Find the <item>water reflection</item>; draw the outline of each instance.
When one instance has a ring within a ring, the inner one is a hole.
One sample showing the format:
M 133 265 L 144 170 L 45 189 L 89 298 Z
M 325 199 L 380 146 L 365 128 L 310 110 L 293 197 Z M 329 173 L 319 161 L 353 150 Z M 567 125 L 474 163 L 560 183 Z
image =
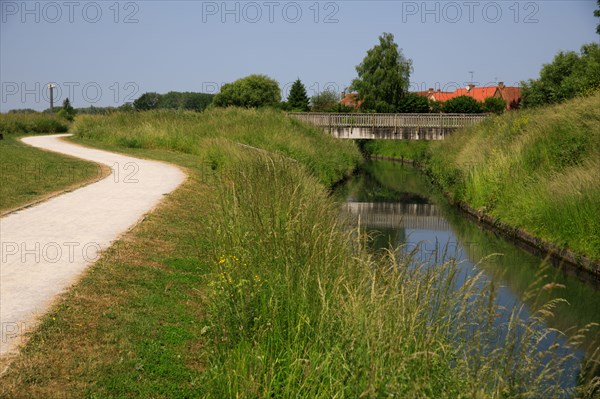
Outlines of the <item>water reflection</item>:
M 465 276 L 483 270 L 485 274 L 484 280 L 493 282 L 497 289 L 497 302 L 508 308 L 525 303 L 526 307 L 532 305 L 531 300 L 526 297 L 526 292 L 537 276 L 544 262 L 539 258 L 528 253 L 493 233 L 483 229 L 450 207 L 423 176 L 412 168 L 389 162 L 374 162 L 367 165 L 364 172 L 353 179 L 338 193 L 346 202 L 343 208 L 354 223 L 358 222 L 376 237 L 370 243 L 371 249 L 375 251 L 403 245 L 403 251 L 418 249 L 420 261 L 438 262 L 452 257 L 460 261 Z M 600 288 L 597 283 L 581 281 L 558 268 L 549 268 L 546 272 L 551 280 L 566 287 L 553 295 L 566 299 L 569 304 L 562 304 L 555 309 L 555 316 L 547 324 L 563 331 L 574 326 L 583 326 L 592 322 L 600 322 Z M 590 336 L 583 347 L 588 352 L 598 344 Z M 577 357 L 585 356 L 583 351 Z M 550 300 L 549 296 L 541 300 Z

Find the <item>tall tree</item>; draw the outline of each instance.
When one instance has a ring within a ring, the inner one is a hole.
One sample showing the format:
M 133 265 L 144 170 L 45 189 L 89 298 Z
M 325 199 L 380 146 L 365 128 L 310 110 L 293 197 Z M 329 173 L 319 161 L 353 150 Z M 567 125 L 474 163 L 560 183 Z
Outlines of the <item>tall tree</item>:
M 363 100 L 362 107 L 365 110 L 380 112 L 395 112 L 399 109 L 403 98 L 408 89 L 410 74 L 412 70 L 412 61 L 405 58 L 395 42 L 392 33 L 383 33 L 379 38 L 379 44 L 370 49 L 361 64 L 356 67 L 358 77 L 352 81 L 351 89 L 357 91 L 361 100 Z
M 292 111 L 298 111 L 305 112 L 309 110 L 309 99 L 307 95 L 305 87 L 299 78 L 293 83 L 290 91 L 287 102 Z

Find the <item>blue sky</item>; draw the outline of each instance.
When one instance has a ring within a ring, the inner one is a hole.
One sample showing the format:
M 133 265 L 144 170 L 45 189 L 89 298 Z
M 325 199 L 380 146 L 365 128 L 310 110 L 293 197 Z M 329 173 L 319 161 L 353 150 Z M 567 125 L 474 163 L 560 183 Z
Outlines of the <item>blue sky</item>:
M 473 80 L 477 85 L 495 84 L 498 80 L 515 86 L 519 81 L 537 77 L 542 64 L 550 61 L 559 50 L 579 50 L 584 43 L 600 41 L 595 31 L 598 19 L 593 16 L 596 0 L 541 1 L 206 1 L 12 1 L 0 0 L 0 112 L 21 108 L 45 109 L 49 106 L 46 85 L 54 81 L 58 86 L 58 103 L 69 95 L 75 107 L 98 106 L 117 106 L 146 92 L 191 91 L 217 92 L 220 85 L 254 73 L 266 74 L 277 80 L 284 91 L 298 77 L 304 82 L 310 96 L 328 87 L 341 91 L 356 77 L 355 67 L 384 32 L 391 32 L 406 58 L 412 59 L 414 70 L 411 76 L 411 89 L 425 90 L 430 87 L 452 89 Z

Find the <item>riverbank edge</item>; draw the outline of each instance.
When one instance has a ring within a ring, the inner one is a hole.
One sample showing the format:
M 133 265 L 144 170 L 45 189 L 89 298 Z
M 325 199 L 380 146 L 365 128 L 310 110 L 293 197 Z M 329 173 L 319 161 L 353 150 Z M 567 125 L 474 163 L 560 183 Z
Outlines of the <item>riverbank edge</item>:
M 427 175 L 436 186 L 441 189 L 444 196 L 449 203 L 478 224 L 487 228 L 492 231 L 500 234 L 506 238 L 518 244 L 524 244 L 526 250 L 538 256 L 550 257 L 553 265 L 559 267 L 563 264 L 567 265 L 574 271 L 582 271 L 586 273 L 598 283 L 600 280 L 600 261 L 595 261 L 584 255 L 577 253 L 570 249 L 566 248 L 562 248 L 552 243 L 530 233 L 521 228 L 515 227 L 496 218 L 484 212 L 480 211 L 461 201 L 453 201 L 448 192 L 444 191 L 429 172 L 424 164 L 410 159 L 366 154 L 367 158 L 371 160 L 375 160 L 396 162 L 414 167 L 418 169 L 423 173 Z

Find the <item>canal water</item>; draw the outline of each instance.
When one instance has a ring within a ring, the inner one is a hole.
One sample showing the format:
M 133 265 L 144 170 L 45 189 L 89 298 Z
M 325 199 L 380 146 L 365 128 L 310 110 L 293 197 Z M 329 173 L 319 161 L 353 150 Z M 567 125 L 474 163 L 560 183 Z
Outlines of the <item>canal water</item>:
M 494 282 L 498 304 L 508 308 L 524 304 L 530 313 L 531 302 L 526 295 L 530 286 L 538 276 L 544 261 L 496 234 L 479 226 L 451 207 L 424 175 L 414 168 L 393 162 L 374 161 L 365 165 L 362 172 L 354 177 L 336 192 L 336 196 L 344 201 L 344 209 L 354 221 L 359 220 L 362 227 L 374 237 L 369 244 L 371 251 L 380 251 L 392 247 L 404 251 L 412 251 L 418 254 L 422 261 L 431 263 L 440 262 L 452 257 L 458 260 L 462 271 L 472 275 L 483 270 L 485 280 Z M 580 327 L 592 322 L 600 322 L 600 283 L 568 270 L 550 266 L 546 271 L 551 281 L 565 286 L 552 292 L 569 303 L 562 304 L 555 309 L 555 316 L 548 321 L 548 326 L 563 331 L 575 326 Z M 577 359 L 583 359 L 599 343 L 590 335 L 579 350 L 573 350 Z M 574 378 L 563 382 L 563 386 L 571 386 L 575 384 Z

